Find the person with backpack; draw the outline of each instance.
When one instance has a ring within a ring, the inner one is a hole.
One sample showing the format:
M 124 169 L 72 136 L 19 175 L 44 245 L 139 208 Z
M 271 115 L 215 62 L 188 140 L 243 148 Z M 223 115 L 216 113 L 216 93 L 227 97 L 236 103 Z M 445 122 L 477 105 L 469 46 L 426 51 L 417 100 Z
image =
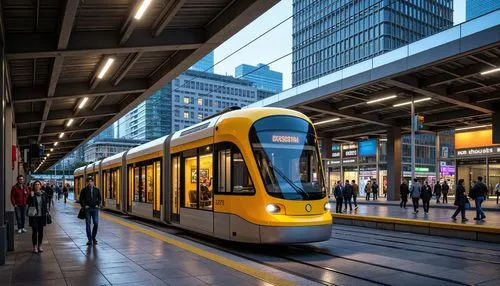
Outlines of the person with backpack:
M 369 181 L 368 180 L 365 186 L 365 188 L 366 200 L 368 201 L 370 200 L 371 190 L 372 190 L 371 186 L 371 182 Z
M 459 179 L 455 194 L 455 200 L 454 205 L 456 205 L 457 209 L 451 218 L 455 221 L 458 214 L 461 213 L 462 221 L 463 222 L 469 221 L 466 217 L 466 206 L 469 202 L 467 198 L 465 189 L 463 185 L 464 181 L 464 179 Z
M 400 195 L 401 197 L 400 208 L 405 208 L 406 210 L 406 205 L 408 200 L 409 190 L 409 188 L 406 180 L 403 180 L 402 184 L 400 186 Z
M 349 180 L 346 180 L 343 191 L 344 210 L 344 212 L 347 212 L 347 206 L 349 203 L 349 209 L 351 213 L 352 211 L 352 204 L 351 202 L 353 194 L 354 193 L 352 185 L 349 182 Z
M 434 194 L 436 197 L 436 203 L 439 204 L 440 202 L 440 198 L 442 193 L 442 189 L 441 185 L 439 181 L 438 180 L 434 186 Z
M 431 187 L 426 180 L 423 185 L 421 191 L 421 196 L 423 203 L 424 213 L 427 214 L 428 214 L 430 205 L 430 201 L 432 197 L 432 191 Z
M 417 178 L 414 178 L 414 181 L 410 189 L 410 197 L 411 195 L 414 211 L 415 215 L 416 214 L 420 211 L 418 209 L 419 205 L 419 202 L 421 194 L 421 190 L 420 185 L 418 182 Z
M 337 183 L 335 187 L 334 188 L 334 196 L 336 200 L 336 213 L 340 213 L 342 212 L 343 196 L 342 185 L 341 187 L 340 181 L 337 181 Z
M 442 188 L 441 186 L 442 198 L 442 203 L 448 203 L 448 198 L 449 188 L 449 184 L 448 186 L 446 179 L 443 183 Z
M 477 182 L 472 188 L 468 196 L 475 200 L 476 214 L 476 218 L 475 216 L 474 220 L 484 220 L 486 217 L 483 210 L 481 206 L 485 198 L 488 191 L 487 187 L 486 186 L 483 182 L 483 177 L 479 175 Z

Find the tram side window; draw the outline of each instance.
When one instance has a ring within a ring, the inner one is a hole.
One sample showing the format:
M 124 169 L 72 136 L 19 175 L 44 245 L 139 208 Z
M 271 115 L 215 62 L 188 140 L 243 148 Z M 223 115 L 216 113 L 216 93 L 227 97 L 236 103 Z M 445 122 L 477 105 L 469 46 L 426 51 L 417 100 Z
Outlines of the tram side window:
M 238 153 L 233 153 L 233 159 L 232 157 L 233 165 L 232 171 L 233 187 L 233 193 L 254 193 L 255 191 L 250 175 L 241 153 L 237 152 Z
M 197 156 L 193 157 L 189 157 L 184 159 L 184 180 L 185 192 L 184 196 L 185 198 L 184 203 L 184 207 L 191 208 L 197 208 L 198 195 L 197 190 L 198 175 Z
M 219 193 L 223 193 L 230 192 L 231 184 L 230 180 L 231 178 L 231 150 L 229 149 L 224 149 L 226 150 L 219 151 L 218 160 L 219 167 L 218 168 L 218 191 Z
M 232 146 L 231 148 L 220 150 L 218 154 L 218 193 L 224 193 L 253 194 L 255 191 L 249 172 L 242 155 L 236 146 Z

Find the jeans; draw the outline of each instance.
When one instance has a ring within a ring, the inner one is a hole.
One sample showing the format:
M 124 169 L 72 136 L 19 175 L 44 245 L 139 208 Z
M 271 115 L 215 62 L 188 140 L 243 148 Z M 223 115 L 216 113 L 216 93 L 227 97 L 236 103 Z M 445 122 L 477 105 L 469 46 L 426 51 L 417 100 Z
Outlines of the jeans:
M 99 219 L 99 209 L 94 207 L 90 207 L 85 209 L 85 213 L 86 217 L 85 216 L 86 228 L 86 232 L 88 240 L 91 241 L 95 239 L 97 234 Z M 92 233 L 90 227 L 91 223 L 91 218 L 93 222 L 93 226 Z
M 351 197 L 344 197 L 344 210 L 347 210 L 347 206 L 349 203 L 349 208 L 351 212 L 352 210 Z
M 476 218 L 481 219 L 485 217 L 484 211 L 482 210 L 481 205 L 484 200 L 484 197 L 480 196 L 482 197 L 478 197 L 475 199 L 476 211 Z
M 36 216 L 38 217 L 33 217 L 32 222 L 32 242 L 33 246 L 40 246 L 42 243 L 43 239 L 43 235 L 44 221 L 46 218 L 45 216 Z
M 441 194 L 436 194 L 436 201 L 437 199 L 436 203 L 440 203 L 440 200 Z
M 461 215 L 462 219 L 465 219 L 465 211 L 466 213 L 465 205 L 458 205 L 458 207 L 454 214 L 453 214 L 452 218 L 456 218 L 456 217 L 461 211 Z
M 370 193 L 366 193 L 366 200 L 369 201 L 370 199 Z
M 496 204 L 499 204 L 500 193 L 496 193 Z
M 447 194 L 443 193 L 442 203 L 448 203 L 448 199 L 447 195 L 449 194 L 445 193 Z
M 48 210 L 50 210 L 52 205 L 52 202 L 53 198 L 52 197 L 48 197 Z
M 414 206 L 414 211 L 417 212 L 419 205 L 419 198 L 413 198 L 412 196 L 413 208 Z
M 355 207 L 357 207 L 357 196 L 355 195 L 353 195 L 353 202 Z
M 430 205 L 430 199 L 423 199 L 423 204 L 424 212 L 427 213 L 428 213 Z
M 373 192 L 373 200 L 377 200 L 378 198 L 378 192 Z
M 342 207 L 343 199 L 342 197 L 338 197 L 337 199 L 336 197 L 336 213 L 341 213 L 342 211 Z
M 401 196 L 400 208 L 401 207 L 402 207 L 406 208 L 407 200 L 408 202 L 408 197 L 406 196 Z
M 26 206 L 22 206 L 18 205 L 15 208 L 15 215 L 18 229 L 23 229 L 25 224 L 26 212 Z

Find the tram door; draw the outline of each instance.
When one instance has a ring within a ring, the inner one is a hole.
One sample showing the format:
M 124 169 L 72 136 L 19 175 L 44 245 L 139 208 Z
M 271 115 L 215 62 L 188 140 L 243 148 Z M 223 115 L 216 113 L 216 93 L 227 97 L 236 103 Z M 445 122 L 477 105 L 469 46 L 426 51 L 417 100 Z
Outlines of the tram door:
M 172 172 L 172 178 L 171 183 L 172 181 L 171 191 L 172 189 L 171 196 L 172 194 L 171 201 L 172 204 L 171 209 L 172 213 L 171 214 L 171 221 L 179 223 L 180 221 L 180 216 L 179 212 L 180 208 L 180 160 L 179 156 L 173 156 L 171 164 Z

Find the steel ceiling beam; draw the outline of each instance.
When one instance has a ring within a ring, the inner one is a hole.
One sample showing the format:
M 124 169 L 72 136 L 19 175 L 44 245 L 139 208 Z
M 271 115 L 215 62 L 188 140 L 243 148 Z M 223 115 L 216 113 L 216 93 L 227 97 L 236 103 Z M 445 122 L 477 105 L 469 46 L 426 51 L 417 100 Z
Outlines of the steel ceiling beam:
M 83 111 L 79 114 L 73 117 L 73 110 L 60 110 L 56 112 L 50 113 L 46 120 L 42 120 L 42 113 L 33 113 L 29 112 L 25 113 L 17 113 L 18 119 L 16 124 L 33 124 L 52 121 L 63 121 L 69 118 L 77 119 L 90 118 L 94 118 L 107 117 L 116 115 L 119 111 L 118 107 L 114 106 L 105 106 L 107 107 L 102 107 L 92 112 L 87 112 L 87 109 Z
M 136 93 L 141 93 L 148 89 L 149 85 L 149 81 L 142 79 L 131 79 L 123 82 L 115 86 L 111 83 L 107 81 L 100 83 L 95 89 L 91 90 L 89 89 L 88 82 L 83 83 L 61 84 L 57 85 L 56 91 L 53 97 L 48 98 L 43 90 L 44 85 L 29 87 L 18 87 L 14 88 L 14 103 L 20 103 L 41 102 L 49 100 L 62 100 L 75 99 L 83 97 L 87 97 L 114 96 L 131 94 Z
M 450 70 L 445 68 L 437 67 L 439 69 L 446 72 L 422 80 L 422 86 L 428 87 L 432 87 L 451 83 L 458 80 L 463 80 L 468 79 L 474 76 L 476 76 L 481 72 L 492 68 L 488 65 L 486 67 L 484 63 L 480 63 L 463 68 Z M 500 59 L 492 59 L 492 62 L 500 66 Z
M 169 0 L 166 4 L 165 6 L 162 10 L 158 18 L 154 21 L 153 26 L 153 35 L 156 37 L 160 35 L 168 24 L 175 16 L 180 9 L 185 4 L 186 0 Z
M 425 89 L 420 87 L 418 80 L 405 78 L 406 79 L 389 79 L 384 81 L 391 85 L 425 96 L 440 100 L 441 101 L 453 104 L 461 107 L 478 111 L 487 114 L 492 114 L 493 112 L 491 109 L 478 105 L 473 104 L 468 102 L 468 98 L 464 97 L 460 98 L 463 100 L 456 99 L 461 97 L 455 96 L 451 97 L 446 94 L 446 90 L 437 88 L 429 89 Z
M 324 114 L 337 117 L 346 118 L 352 120 L 369 123 L 382 126 L 392 126 L 393 122 L 381 120 L 376 116 L 372 115 L 364 115 L 356 113 L 353 109 L 349 110 L 342 111 L 336 110 L 330 107 L 324 107 L 328 105 L 321 102 L 317 102 L 307 105 L 300 106 L 301 110 L 302 109 L 313 111 Z
M 134 32 L 126 43 L 122 46 L 118 45 L 121 36 L 115 31 L 76 31 L 72 33 L 68 46 L 65 50 L 59 51 L 55 49 L 50 42 L 51 36 L 43 33 L 23 34 L 12 34 L 7 36 L 8 43 L 6 55 L 8 60 L 42 58 L 48 58 L 60 56 L 67 57 L 77 57 L 92 56 L 106 54 L 117 54 L 143 52 L 152 52 L 186 50 L 193 50 L 202 46 L 205 40 L 205 35 L 203 29 L 166 29 L 159 37 L 153 38 L 149 30 L 138 30 Z M 25 45 L 28 41 L 31 45 Z
M 85 132 L 94 131 L 98 129 L 99 129 L 100 125 L 92 124 L 87 124 L 79 127 L 76 127 L 72 126 L 63 131 L 66 132 L 74 132 L 76 133 L 81 132 Z M 19 129 L 17 133 L 19 139 L 24 138 L 28 138 L 32 137 L 39 136 L 38 129 L 32 128 L 30 129 Z M 61 127 L 55 126 L 50 126 L 45 128 L 45 132 L 40 135 L 45 136 L 54 136 L 60 134 L 61 130 Z

